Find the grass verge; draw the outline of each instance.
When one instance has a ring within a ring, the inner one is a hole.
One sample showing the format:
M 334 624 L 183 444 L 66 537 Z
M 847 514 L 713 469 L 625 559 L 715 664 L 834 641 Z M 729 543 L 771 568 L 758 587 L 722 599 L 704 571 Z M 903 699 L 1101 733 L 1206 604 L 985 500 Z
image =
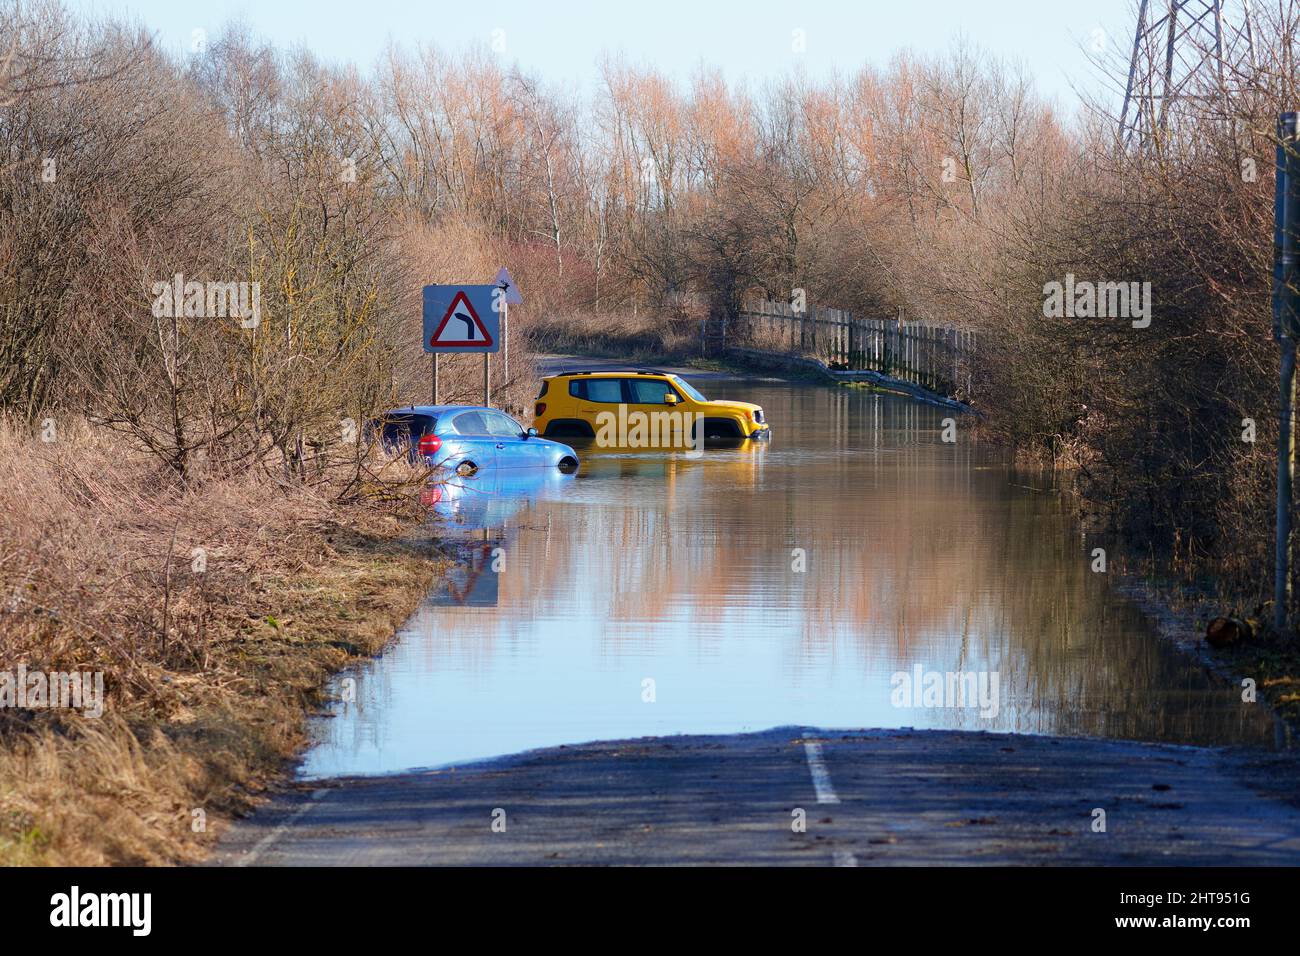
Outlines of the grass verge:
M 100 433 L 73 425 L 47 445 L 7 427 L 0 429 L 0 508 L 7 514 L 0 543 L 0 671 L 103 673 L 104 712 L 34 706 L 0 708 L 0 865 L 167 865 L 202 859 L 226 820 L 249 809 L 260 791 L 283 779 L 305 743 L 306 717 L 325 703 L 323 684 L 330 674 L 379 650 L 431 586 L 443 565 L 407 531 L 416 512 L 398 506 L 402 496 L 382 495 L 347 506 L 334 503 L 320 486 L 311 488 L 250 475 L 193 486 L 174 485 Z

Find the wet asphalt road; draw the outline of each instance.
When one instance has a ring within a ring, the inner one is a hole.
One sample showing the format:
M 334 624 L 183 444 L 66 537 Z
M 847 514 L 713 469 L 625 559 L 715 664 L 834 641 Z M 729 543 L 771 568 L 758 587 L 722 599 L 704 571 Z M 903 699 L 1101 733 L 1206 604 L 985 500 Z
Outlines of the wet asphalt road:
M 225 833 L 212 862 L 221 865 L 1043 865 L 1294 865 L 1300 862 L 1300 809 L 1252 787 L 1255 780 L 1294 780 L 1294 759 L 1280 755 L 1089 739 L 936 731 L 811 732 L 782 728 L 757 734 L 654 738 L 552 748 L 458 768 L 312 782 L 281 796 Z M 1093 831 L 1098 809 L 1105 811 L 1105 832 Z M 807 830 L 795 832 L 800 810 Z

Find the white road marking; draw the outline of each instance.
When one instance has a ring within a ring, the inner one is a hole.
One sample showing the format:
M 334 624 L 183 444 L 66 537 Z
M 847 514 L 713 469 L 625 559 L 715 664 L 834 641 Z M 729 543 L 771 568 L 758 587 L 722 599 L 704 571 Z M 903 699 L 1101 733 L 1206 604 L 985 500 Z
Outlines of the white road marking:
M 837 867 L 857 867 L 858 863 L 854 854 L 848 851 L 835 851 L 833 855 L 833 865 Z
M 840 801 L 833 788 L 824 760 L 820 743 L 815 741 L 804 741 L 806 757 L 817 798 L 818 804 L 838 804 Z
M 233 866 L 242 867 L 255 863 L 262 853 L 266 850 L 320 800 L 330 792 L 330 788 L 322 788 L 313 792 L 308 800 L 285 820 L 276 827 L 253 847 L 245 856 L 234 862 Z

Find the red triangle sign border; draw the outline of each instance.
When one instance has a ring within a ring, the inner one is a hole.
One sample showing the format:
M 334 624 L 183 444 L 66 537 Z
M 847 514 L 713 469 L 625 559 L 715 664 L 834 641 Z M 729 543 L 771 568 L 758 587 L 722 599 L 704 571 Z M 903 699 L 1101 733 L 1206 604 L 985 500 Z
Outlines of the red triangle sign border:
M 447 310 L 430 339 L 429 344 L 434 347 L 442 346 L 447 347 L 486 347 L 494 344 L 494 340 L 482 322 L 464 290 L 458 289 Z M 481 340 L 440 341 L 439 337 L 456 310 L 457 304 L 463 302 L 466 310 L 483 336 Z

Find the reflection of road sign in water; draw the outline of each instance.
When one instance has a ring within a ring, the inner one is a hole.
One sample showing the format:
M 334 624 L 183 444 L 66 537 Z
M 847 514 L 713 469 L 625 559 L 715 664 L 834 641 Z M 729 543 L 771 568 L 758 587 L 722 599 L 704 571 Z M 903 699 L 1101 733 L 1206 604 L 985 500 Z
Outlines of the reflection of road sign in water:
M 499 539 L 453 545 L 458 563 L 445 574 L 446 594 L 437 589 L 430 597 L 431 603 L 442 606 L 494 607 L 498 605 L 498 583 L 500 572 L 493 568 L 494 554 L 502 543 Z
M 423 292 L 424 350 L 430 352 L 494 352 L 498 350 L 499 330 L 499 317 L 495 310 L 493 297 L 496 287 L 489 285 L 464 285 L 460 286 L 425 286 Z

